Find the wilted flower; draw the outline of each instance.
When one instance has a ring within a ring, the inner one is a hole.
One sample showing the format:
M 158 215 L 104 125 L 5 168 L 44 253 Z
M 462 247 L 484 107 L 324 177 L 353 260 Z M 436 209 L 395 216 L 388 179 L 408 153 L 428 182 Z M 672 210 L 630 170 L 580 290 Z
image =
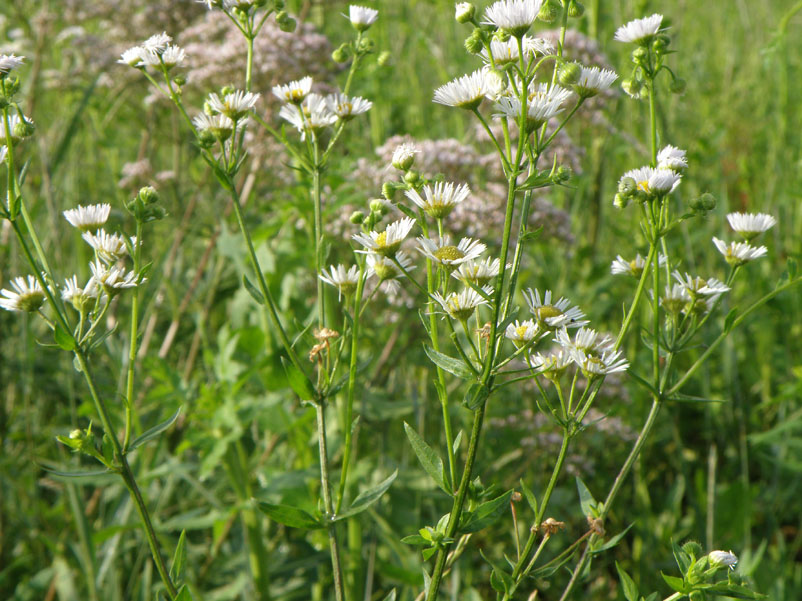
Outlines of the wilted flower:
M 79 206 L 73 209 L 65 210 L 63 214 L 66 220 L 73 226 L 83 231 L 96 230 L 106 223 L 110 214 L 111 207 L 108 203 L 85 206 Z
M 11 283 L 12 290 L 4 289 L 0 291 L 0 307 L 8 311 L 25 312 L 35 312 L 39 310 L 45 301 L 45 293 L 39 283 L 34 276 L 29 275 L 27 278 L 19 277 L 15 278 Z
M 156 34 L 150 37 L 142 44 L 142 48 L 149 52 L 160 54 L 165 51 L 172 39 L 165 31 L 160 34 Z
M 716 247 L 730 265 L 739 266 L 766 255 L 768 249 L 764 246 L 754 247 L 744 242 L 732 242 L 729 244 L 713 236 L 713 241 Z

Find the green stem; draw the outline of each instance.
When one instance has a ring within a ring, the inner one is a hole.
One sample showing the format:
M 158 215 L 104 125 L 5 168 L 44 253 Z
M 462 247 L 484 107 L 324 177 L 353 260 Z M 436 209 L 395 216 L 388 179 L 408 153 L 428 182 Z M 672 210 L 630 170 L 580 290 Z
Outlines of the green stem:
M 645 262 L 646 267 L 642 273 L 636 290 L 635 295 L 623 322 L 614 346 L 615 351 L 619 349 L 623 341 L 624 337 L 628 331 L 645 288 L 645 284 L 648 277 L 648 268 L 652 263 L 657 252 L 657 244 L 652 242 Z M 656 296 L 659 292 L 655 290 Z
M 123 452 L 127 452 L 130 442 L 132 427 L 135 369 L 138 335 L 138 312 L 139 286 L 132 289 L 131 314 L 130 339 L 127 372 L 127 379 L 125 405 L 125 429 L 123 447 Z M 134 247 L 133 268 L 135 274 L 139 273 L 141 259 L 142 235 L 142 223 L 137 219 L 136 228 L 136 234 Z
M 322 272 L 322 249 L 323 245 L 322 202 L 321 177 L 321 167 L 318 161 L 319 157 L 318 142 L 316 138 L 314 142 L 314 162 L 315 166 L 312 173 L 313 179 L 313 194 L 314 222 L 313 229 L 315 253 L 315 277 L 317 285 L 318 307 L 318 325 L 320 329 L 325 328 L 325 294 L 324 283 L 319 277 Z

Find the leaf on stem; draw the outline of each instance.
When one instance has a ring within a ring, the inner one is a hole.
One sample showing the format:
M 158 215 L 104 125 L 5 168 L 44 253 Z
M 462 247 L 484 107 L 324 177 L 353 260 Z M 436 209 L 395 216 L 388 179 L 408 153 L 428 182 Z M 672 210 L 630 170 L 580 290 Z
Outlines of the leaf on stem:
M 454 375 L 463 379 L 472 379 L 474 375 L 473 371 L 462 361 L 439 352 L 427 345 L 424 345 L 424 350 L 431 361 L 444 370 Z
M 258 508 L 271 519 L 288 527 L 311 530 L 323 528 L 322 522 L 304 510 L 289 505 L 273 504 L 265 502 L 258 502 Z
M 373 504 L 380 499 L 389 488 L 398 475 L 397 468 L 389 477 L 377 485 L 364 491 L 359 494 L 348 509 L 335 517 L 335 521 L 343 520 L 358 514 L 364 511 Z
M 317 397 L 314 389 L 307 376 L 294 364 L 286 359 L 282 356 L 281 361 L 283 367 L 289 384 L 292 389 L 301 400 L 306 401 L 312 401 Z
M 670 587 L 675 591 L 684 594 L 688 594 L 693 591 L 691 591 L 691 587 L 687 586 L 683 579 L 678 577 L 669 576 L 661 572 L 662 577 L 668 585 Z
M 576 482 L 580 499 L 581 507 L 583 513 L 586 517 L 593 518 L 598 517 L 598 504 L 583 481 L 577 475 Z
M 132 451 L 147 442 L 155 438 L 170 427 L 177 419 L 181 410 L 180 406 L 173 415 L 168 419 L 160 424 L 151 428 L 132 441 L 127 450 Z
M 175 601 L 192 601 L 192 597 L 187 585 L 183 585 L 178 592 L 177 597 L 176 595 Z
M 633 525 L 634 524 L 630 524 L 629 526 L 619 533 L 615 535 L 603 544 L 597 548 L 593 550 L 594 555 L 610 549 L 616 546 L 622 539 Z
M 521 478 L 519 483 L 526 499 L 530 507 L 536 516 L 538 515 L 538 503 L 536 497 L 531 489 L 527 487 Z
M 54 332 L 54 337 L 56 342 L 60 348 L 66 351 L 73 351 L 76 347 L 76 343 L 74 337 L 58 322 L 56 322 L 56 326 Z
M 173 582 L 179 582 L 183 580 L 184 574 L 186 555 L 185 549 L 186 537 L 186 530 L 182 530 L 174 554 L 169 574 L 170 578 Z
M 394 589 L 382 600 L 385 601 L 396 601 L 396 589 Z
M 479 531 L 495 522 L 504 512 L 509 507 L 510 499 L 514 490 L 510 490 L 493 500 L 480 504 L 474 511 L 463 513 L 462 520 L 462 524 L 459 530 L 463 533 L 471 533 Z
M 479 383 L 473 383 L 467 390 L 463 400 L 463 405 L 470 410 L 475 411 L 485 402 L 489 395 L 489 390 L 486 385 Z
M 435 482 L 443 491 L 452 496 L 446 481 L 443 461 L 437 454 L 420 436 L 414 429 L 405 422 L 404 427 L 408 438 L 424 470 Z
M 639 601 L 639 592 L 637 586 L 633 580 L 619 564 L 616 560 L 616 566 L 623 591 L 624 596 L 627 601 Z
M 258 304 L 263 305 L 265 304 L 265 299 L 261 292 L 254 286 L 245 274 L 243 274 L 242 278 L 244 286 L 248 292 L 251 296 Z

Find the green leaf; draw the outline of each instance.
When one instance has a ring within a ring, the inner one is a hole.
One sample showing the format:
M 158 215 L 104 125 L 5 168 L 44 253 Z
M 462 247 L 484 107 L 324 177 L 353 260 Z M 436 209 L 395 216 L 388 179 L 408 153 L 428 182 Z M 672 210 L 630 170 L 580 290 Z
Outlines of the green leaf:
M 732 328 L 737 317 L 738 317 L 738 312 L 736 307 L 730 310 L 725 319 L 724 328 L 724 332 L 729 332 Z
M 480 550 L 480 554 L 493 568 L 490 581 L 493 588 L 498 592 L 507 594 L 514 585 L 514 582 L 511 575 L 506 572 L 502 567 L 489 560 L 482 550 Z
M 218 181 L 225 191 L 231 192 L 233 188 L 231 180 L 226 172 L 214 163 L 210 163 L 211 166 Z
M 676 393 L 670 397 L 667 397 L 666 400 L 675 402 L 690 403 L 720 403 L 725 402 L 721 399 L 712 399 L 689 395 L 682 393 Z
M 312 400 L 316 398 L 316 393 L 311 383 L 306 375 L 297 367 L 291 362 L 287 360 L 282 355 L 281 360 L 286 376 L 291 388 L 301 400 Z
M 495 499 L 481 504 L 473 511 L 468 514 L 459 530 L 463 533 L 469 533 L 476 532 L 494 523 L 504 512 L 509 507 L 510 499 L 514 490 L 510 490 Z
M 428 345 L 424 345 L 424 349 L 430 360 L 442 369 L 454 375 L 463 379 L 472 379 L 474 375 L 473 371 L 462 361 L 441 353 L 435 350 Z
M 183 585 L 180 589 L 177 596 L 176 595 L 175 601 L 192 601 L 192 596 L 187 585 Z
M 596 511 L 597 503 L 587 487 L 581 479 L 577 475 L 576 482 L 580 499 L 581 507 L 583 514 L 587 517 L 596 517 Z
M 528 190 L 545 187 L 552 183 L 552 178 L 549 171 L 544 170 L 532 174 L 522 183 L 516 186 L 516 190 Z
M 143 444 L 155 438 L 170 427 L 177 419 L 181 410 L 181 406 L 170 418 L 145 432 L 133 441 L 128 448 L 128 452 L 134 450 Z
M 729 597 L 741 599 L 762 599 L 767 598 L 767 596 L 753 591 L 747 587 L 741 585 L 724 582 L 719 582 L 704 590 Z
M 402 538 L 400 542 L 411 545 L 430 545 L 431 541 L 428 540 L 418 534 L 413 534 Z
M 377 485 L 360 493 L 353 502 L 349 508 L 342 513 L 336 516 L 335 520 L 342 520 L 360 513 L 364 511 L 381 497 L 389 488 L 398 475 L 397 468 L 389 477 Z
M 258 502 L 259 509 L 273 520 L 284 525 L 295 528 L 311 530 L 322 528 L 323 524 L 317 519 L 307 512 L 298 508 L 287 505 L 276 505 L 265 502 Z
M 539 226 L 539 227 L 533 230 L 526 231 L 520 240 L 523 244 L 524 243 L 535 240 L 542 234 L 543 230 L 543 226 Z
M 404 422 L 405 431 L 416 455 L 426 473 L 432 478 L 443 491 L 450 495 L 452 494 L 448 489 L 445 477 L 445 473 L 443 461 L 437 454 L 420 436 L 408 423 Z
M 639 601 L 639 594 L 637 585 L 621 566 L 620 566 L 616 560 L 616 566 L 623 590 L 624 597 L 628 601 Z
M 600 553 L 604 551 L 608 550 L 616 546 L 626 534 L 628 531 L 634 524 L 630 524 L 627 528 L 612 537 L 602 545 L 593 551 L 595 553 Z
M 251 282 L 245 274 L 243 274 L 242 278 L 244 286 L 247 291 L 256 302 L 261 305 L 265 305 L 265 299 L 261 291 L 256 288 Z
M 691 565 L 691 559 L 689 555 L 678 546 L 676 542 L 672 540 L 672 548 L 674 556 L 680 571 L 683 575 L 687 573 Z
M 536 516 L 538 515 L 538 503 L 536 497 L 531 489 L 527 488 L 522 479 L 519 481 L 521 488 L 528 503 L 530 507 Z
M 76 347 L 76 343 L 74 338 L 61 324 L 57 322 L 54 332 L 54 337 L 56 342 L 60 348 L 66 351 L 73 351 Z
M 661 574 L 666 583 L 675 591 L 684 594 L 688 594 L 691 592 L 691 588 L 686 585 L 682 578 L 667 575 L 661 572 Z
M 437 547 L 431 547 L 422 550 L 422 556 L 424 560 L 424 561 L 428 561 L 437 551 Z
M 797 260 L 790 256 L 787 260 L 787 266 L 786 268 L 789 275 L 789 279 L 793 280 L 796 276 L 798 271 L 798 267 Z
M 184 574 L 186 555 L 185 550 L 186 530 L 182 530 L 174 554 L 169 574 L 171 579 L 174 583 L 181 582 L 184 578 Z
M 473 411 L 479 409 L 487 399 L 489 395 L 489 390 L 486 385 L 476 382 L 471 384 L 465 394 L 463 401 L 463 405 L 467 408 Z
M 396 601 L 396 589 L 394 589 L 382 600 L 385 601 Z
M 111 474 L 114 472 L 108 469 L 103 469 L 83 471 L 74 471 L 76 472 L 49 469 L 49 468 L 43 466 L 43 469 L 53 476 L 72 479 L 89 478 Z

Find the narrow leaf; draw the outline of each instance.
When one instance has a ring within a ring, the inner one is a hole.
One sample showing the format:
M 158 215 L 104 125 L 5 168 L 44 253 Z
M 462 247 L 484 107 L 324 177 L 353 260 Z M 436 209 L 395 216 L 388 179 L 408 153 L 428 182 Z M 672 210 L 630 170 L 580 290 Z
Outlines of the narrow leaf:
M 725 319 L 724 328 L 724 332 L 729 332 L 732 328 L 737 317 L 738 317 L 738 312 L 736 307 L 730 310 Z
M 180 406 L 170 418 L 145 432 L 131 443 L 128 449 L 131 452 L 143 444 L 155 438 L 170 427 L 177 419 L 181 410 Z
M 521 488 L 528 503 L 533 512 L 537 517 L 538 511 L 538 505 L 537 500 L 532 490 L 527 487 L 521 478 L 519 481 Z
M 619 543 L 629 530 L 634 524 L 630 524 L 629 526 L 619 533 L 615 535 L 599 547 L 594 550 L 594 553 L 599 553 L 610 549 L 614 547 Z
M 463 379 L 469 379 L 473 378 L 474 374 L 470 368 L 464 364 L 464 362 L 439 352 L 427 345 L 424 345 L 424 349 L 430 360 L 442 369 L 454 375 Z
M 639 601 L 639 595 L 638 588 L 634 581 L 616 561 L 616 566 L 623 591 L 624 596 L 627 601 Z
M 180 589 L 177 596 L 176 595 L 175 601 L 192 601 L 192 596 L 187 585 L 183 585 Z
M 251 282 L 245 274 L 243 274 L 242 278 L 244 286 L 248 292 L 251 296 L 258 304 L 263 305 L 265 304 L 265 299 L 261 291 L 256 288 Z
M 54 332 L 54 337 L 56 342 L 60 348 L 66 351 L 73 351 L 76 347 L 76 343 L 74 337 L 66 330 L 65 330 L 61 324 L 57 322 Z
M 382 600 L 385 601 L 396 601 L 396 597 L 397 597 L 396 593 L 396 589 L 394 589 Z
M 177 582 L 183 581 L 186 556 L 185 550 L 186 530 L 182 530 L 174 554 L 169 574 L 172 581 Z
M 284 525 L 295 528 L 312 530 L 322 528 L 323 524 L 317 519 L 307 512 L 296 507 L 285 505 L 276 505 L 265 502 L 258 502 L 259 509 L 273 520 Z
M 342 513 L 336 516 L 335 520 L 342 520 L 365 511 L 369 507 L 379 499 L 389 488 L 398 475 L 397 468 L 389 477 L 374 487 L 364 491 L 358 495 L 349 508 Z
M 311 383 L 305 374 L 291 362 L 281 356 L 281 361 L 291 388 L 301 400 L 306 400 L 311 401 L 317 397 Z
M 469 533 L 476 532 L 490 525 L 498 519 L 508 509 L 513 490 L 510 490 L 493 500 L 480 504 L 477 508 L 468 515 L 460 529 L 461 533 Z
M 405 422 L 404 427 L 408 438 L 423 468 L 442 490 L 451 495 L 446 482 L 443 460 L 437 454 L 420 436 L 414 429 Z
M 595 511 L 597 503 L 587 487 L 581 479 L 577 475 L 576 482 L 580 499 L 581 507 L 583 514 L 587 517 L 595 517 Z

